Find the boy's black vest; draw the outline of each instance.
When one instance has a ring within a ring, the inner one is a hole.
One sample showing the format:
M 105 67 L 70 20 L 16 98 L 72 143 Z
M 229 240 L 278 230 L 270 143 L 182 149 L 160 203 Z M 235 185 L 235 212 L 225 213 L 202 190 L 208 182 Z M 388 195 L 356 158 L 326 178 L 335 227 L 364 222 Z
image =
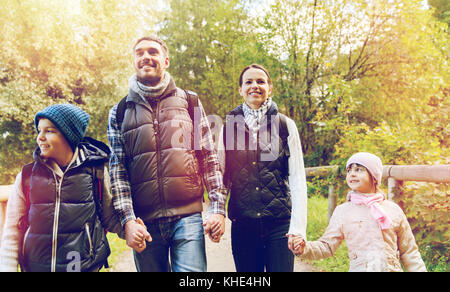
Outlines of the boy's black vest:
M 289 151 L 287 140 L 288 135 L 285 116 L 278 112 L 276 104 L 274 102 L 266 113 L 267 123 L 262 123 L 261 128 L 268 127 L 258 133 L 258 140 L 256 145 L 250 146 L 249 139 L 249 129 L 243 121 L 244 114 L 241 105 L 229 113 L 224 128 L 223 135 L 226 152 L 226 168 L 224 179 L 227 185 L 231 184 L 231 190 L 228 211 L 230 219 L 244 220 L 249 219 L 289 219 L 291 215 L 291 203 L 290 192 L 288 183 L 289 169 L 288 163 Z M 227 127 L 234 127 L 229 132 L 234 134 L 234 141 L 230 141 L 231 135 L 227 137 Z M 271 140 L 261 138 L 264 134 L 273 135 Z M 234 121 L 238 121 L 241 116 L 240 122 L 230 122 L 234 117 Z
M 166 91 L 160 98 L 144 102 L 138 94 L 131 90 L 126 98 L 126 107 L 121 125 L 126 157 L 126 165 L 131 185 L 134 211 L 137 216 L 148 222 L 154 219 L 202 212 L 203 188 L 199 165 L 193 145 L 194 124 L 190 115 L 189 98 L 184 90 L 177 88 L 172 80 Z M 117 113 L 118 120 L 121 114 Z
M 86 158 L 81 164 L 71 166 L 65 173 L 59 185 L 56 181 L 54 173 L 43 163 L 36 150 L 35 155 L 35 161 L 32 167 L 29 185 L 29 210 L 28 214 L 29 228 L 25 234 L 23 248 L 25 271 L 78 271 L 89 271 L 99 268 L 105 264 L 110 252 L 104 228 L 98 215 L 100 211 L 95 198 L 93 176 L 93 170 L 104 165 L 108 160 L 109 149 L 102 143 L 106 147 L 101 150 L 86 141 L 80 143 L 79 147 L 83 147 Z

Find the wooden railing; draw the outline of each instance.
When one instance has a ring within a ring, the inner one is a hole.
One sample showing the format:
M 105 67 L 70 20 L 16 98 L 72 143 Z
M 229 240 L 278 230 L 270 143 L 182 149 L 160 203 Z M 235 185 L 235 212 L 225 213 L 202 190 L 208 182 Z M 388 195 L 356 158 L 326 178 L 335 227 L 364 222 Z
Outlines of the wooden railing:
M 440 183 L 450 183 L 450 165 L 404 165 L 400 166 L 396 165 L 385 165 L 383 168 L 383 179 L 388 179 L 388 197 L 391 201 L 396 194 L 394 195 L 395 187 L 405 181 L 431 182 Z M 329 177 L 333 175 L 338 176 L 339 166 L 321 166 L 319 167 L 314 167 L 306 168 L 306 177 Z M 2 233 L 5 219 L 6 205 L 9 195 L 13 189 L 13 185 L 7 185 L 5 186 L 0 186 L 0 240 Z M 328 219 L 330 218 L 337 204 L 337 195 L 333 182 L 329 184 L 328 197 Z
M 442 183 L 450 183 L 450 165 L 385 165 L 383 168 L 383 179 L 388 179 L 388 199 L 392 200 L 396 194 L 395 195 L 396 186 L 401 185 L 405 181 L 427 182 Z M 333 175 L 337 175 L 339 170 L 338 166 L 324 166 L 320 167 L 305 168 L 307 177 L 315 176 L 324 177 L 329 177 Z M 328 197 L 328 219 L 330 218 L 336 206 L 337 200 L 337 195 L 335 191 L 335 187 L 332 182 L 329 186 Z

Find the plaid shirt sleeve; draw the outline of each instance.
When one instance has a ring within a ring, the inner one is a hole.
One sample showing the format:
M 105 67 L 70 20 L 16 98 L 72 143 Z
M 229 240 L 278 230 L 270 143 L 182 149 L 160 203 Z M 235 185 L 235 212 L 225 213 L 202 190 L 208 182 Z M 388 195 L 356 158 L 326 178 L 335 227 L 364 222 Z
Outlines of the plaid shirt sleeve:
M 218 156 L 214 143 L 209 123 L 205 111 L 199 99 L 197 109 L 195 109 L 195 120 L 197 120 L 198 115 L 200 115 L 200 119 L 197 130 L 199 135 L 194 135 L 194 139 L 200 139 L 195 144 L 197 156 L 201 170 L 201 174 L 207 190 L 210 202 L 208 214 L 221 214 L 225 216 L 225 204 L 227 195 L 227 191 L 223 182 L 223 174 L 222 174 Z
M 111 186 L 112 200 L 114 208 L 119 215 L 120 221 L 123 227 L 129 220 L 135 220 L 136 218 L 134 213 L 133 206 L 130 183 L 125 165 L 125 158 L 123 138 L 116 119 L 117 104 L 109 111 L 107 134 L 109 145 L 111 149 L 110 164 L 110 170 L 109 170 L 111 182 Z

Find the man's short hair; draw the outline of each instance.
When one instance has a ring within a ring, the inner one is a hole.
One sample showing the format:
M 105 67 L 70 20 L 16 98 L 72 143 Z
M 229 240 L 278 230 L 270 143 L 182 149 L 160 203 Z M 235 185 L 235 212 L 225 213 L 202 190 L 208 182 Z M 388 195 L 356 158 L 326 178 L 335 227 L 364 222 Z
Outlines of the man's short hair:
M 149 35 L 151 36 L 145 36 L 138 39 L 135 43 L 133 47 L 133 52 L 134 52 L 136 47 L 141 41 L 145 40 L 149 41 L 153 41 L 159 43 L 163 49 L 167 57 L 168 55 L 169 57 L 169 52 L 168 48 L 166 44 L 163 40 L 158 37 L 154 35 Z

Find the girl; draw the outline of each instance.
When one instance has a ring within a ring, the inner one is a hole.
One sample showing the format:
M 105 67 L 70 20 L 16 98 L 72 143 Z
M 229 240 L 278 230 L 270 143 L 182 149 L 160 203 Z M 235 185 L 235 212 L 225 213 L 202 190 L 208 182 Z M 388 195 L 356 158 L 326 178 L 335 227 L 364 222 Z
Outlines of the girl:
M 306 235 L 306 178 L 299 135 L 295 122 L 278 112 L 277 106 L 271 98 L 273 87 L 269 74 L 265 68 L 256 63 L 243 69 L 239 79 L 239 92 L 245 102 L 232 111 L 228 116 L 221 136 L 225 151 L 218 153 L 226 156 L 221 158 L 225 165 L 224 179 L 230 190 L 230 197 L 228 211 L 232 224 L 231 230 L 232 250 L 237 272 L 293 272 L 294 256 L 290 249 L 293 235 Z
M 297 254 L 306 259 L 320 259 L 332 256 L 342 241 L 346 239 L 350 261 L 350 271 L 402 271 L 401 262 L 406 271 L 427 271 L 421 257 L 412 232 L 406 217 L 401 208 L 393 202 L 385 199 L 385 195 L 379 188 L 382 176 L 382 162 L 377 156 L 369 153 L 360 152 L 352 156 L 348 161 L 346 166 L 347 172 L 346 181 L 351 190 L 347 196 L 347 202 L 337 207 L 330 220 L 329 225 L 323 236 L 317 241 L 306 242 L 300 237 L 295 238 L 294 246 Z
M 17 271 L 20 256 L 22 271 L 98 271 L 106 262 L 110 252 L 104 228 L 123 237 L 122 228 L 113 210 L 109 190 L 109 176 L 105 166 L 108 162 L 109 149 L 104 143 L 84 136 L 90 117 L 82 110 L 70 104 L 59 104 L 50 106 L 35 115 L 34 120 L 37 132 L 37 147 L 33 154 L 34 162 L 24 167 L 22 172 L 17 175 L 13 192 L 8 202 L 5 227 L 0 252 L 0 271 Z

